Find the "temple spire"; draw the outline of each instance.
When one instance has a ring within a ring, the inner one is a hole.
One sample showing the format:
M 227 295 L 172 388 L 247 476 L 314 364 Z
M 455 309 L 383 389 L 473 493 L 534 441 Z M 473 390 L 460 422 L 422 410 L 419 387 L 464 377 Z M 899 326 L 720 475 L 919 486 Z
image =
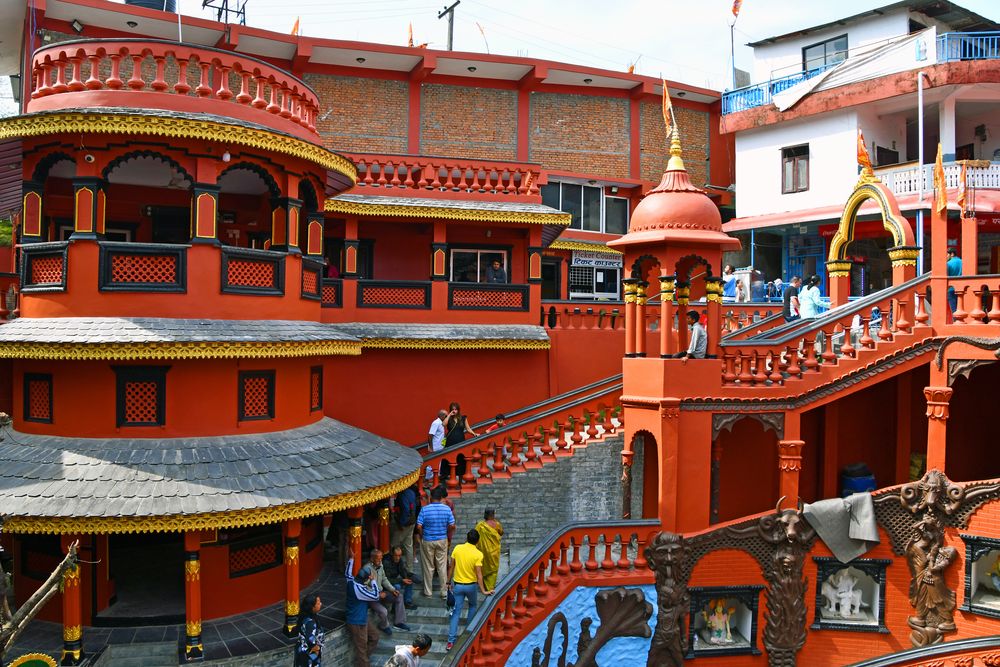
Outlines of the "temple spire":
M 686 171 L 682 158 L 682 149 L 680 140 L 678 127 L 675 123 L 672 129 L 671 139 L 670 156 L 667 167 L 667 171 Z

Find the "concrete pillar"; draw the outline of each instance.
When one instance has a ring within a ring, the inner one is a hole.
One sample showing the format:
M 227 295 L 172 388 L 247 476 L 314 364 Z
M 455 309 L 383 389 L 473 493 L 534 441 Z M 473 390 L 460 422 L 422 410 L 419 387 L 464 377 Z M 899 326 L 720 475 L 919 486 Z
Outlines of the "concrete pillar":
M 850 273 L 853 262 L 850 260 L 838 260 L 827 261 L 829 293 L 831 304 L 831 309 L 847 303 L 850 295 Z
M 956 97 L 952 95 L 938 103 L 940 143 L 942 147 L 943 162 L 955 161 L 956 145 Z
M 944 472 L 946 460 L 946 431 L 950 400 L 953 393 L 952 388 L 945 386 L 929 386 L 924 388 L 924 393 L 927 403 L 926 415 L 928 420 L 927 431 L 927 457 L 926 470 L 937 469 Z
M 184 566 L 185 578 L 185 633 L 184 656 L 187 661 L 202 659 L 203 655 L 201 590 L 200 567 L 200 546 L 201 536 L 198 531 L 189 531 L 184 534 L 185 560 Z
M 668 357 L 677 352 L 673 332 L 675 285 L 675 275 L 660 276 L 660 305 L 661 309 L 660 326 L 660 351 L 661 357 Z

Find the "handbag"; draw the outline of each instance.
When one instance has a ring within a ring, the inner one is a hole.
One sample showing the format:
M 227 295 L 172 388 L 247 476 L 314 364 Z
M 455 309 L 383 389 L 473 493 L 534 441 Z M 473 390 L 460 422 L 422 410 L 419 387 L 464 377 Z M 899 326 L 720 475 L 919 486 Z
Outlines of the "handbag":
M 450 588 L 447 592 L 446 606 L 449 614 L 453 613 L 456 605 L 456 602 L 453 591 Z

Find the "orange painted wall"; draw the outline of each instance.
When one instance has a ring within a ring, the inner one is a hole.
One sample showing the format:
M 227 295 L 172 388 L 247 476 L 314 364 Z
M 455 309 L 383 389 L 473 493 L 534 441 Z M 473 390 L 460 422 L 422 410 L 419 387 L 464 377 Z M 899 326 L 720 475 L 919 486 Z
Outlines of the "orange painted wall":
M 315 358 L 289 359 L 156 361 L 116 365 L 170 365 L 166 377 L 166 426 L 116 428 L 116 376 L 109 362 L 20 361 L 14 362 L 14 422 L 17 429 L 28 433 L 84 437 L 143 438 L 222 435 L 269 432 L 293 428 L 315 422 L 322 417 L 322 411 L 310 412 L 310 367 L 322 363 Z M 276 370 L 275 420 L 238 421 L 237 383 L 239 370 Z M 23 376 L 25 372 L 51 373 L 53 377 L 53 424 L 23 421 Z M 327 399 L 341 391 L 328 380 Z
M 603 378 L 621 373 L 621 361 L 624 354 L 624 330 L 615 331 L 605 330 L 579 330 L 551 329 L 547 331 L 552 345 L 549 355 L 553 369 L 552 393 L 556 394 L 565 392 Z
M 230 579 L 229 574 L 229 546 L 205 547 L 201 548 L 202 606 L 203 619 L 211 619 L 239 613 L 249 609 L 254 609 L 283 600 L 285 595 L 285 567 L 279 566 L 260 572 Z
M 754 419 L 745 418 L 735 423 L 731 432 L 723 430 L 719 433 L 718 442 L 722 448 L 722 459 L 720 467 L 720 504 L 719 521 L 726 521 L 773 508 L 777 499 L 778 483 L 777 438 L 773 431 L 765 431 L 762 425 Z
M 996 388 L 1000 382 L 1000 364 L 993 363 L 976 368 L 969 378 L 957 379 L 953 386 L 954 391 L 950 404 L 950 413 L 947 425 L 947 449 L 945 467 L 950 479 L 961 481 L 1000 477 L 1000 462 L 991 452 L 995 452 L 996 440 L 991 428 L 988 416 L 994 414 L 996 407 Z

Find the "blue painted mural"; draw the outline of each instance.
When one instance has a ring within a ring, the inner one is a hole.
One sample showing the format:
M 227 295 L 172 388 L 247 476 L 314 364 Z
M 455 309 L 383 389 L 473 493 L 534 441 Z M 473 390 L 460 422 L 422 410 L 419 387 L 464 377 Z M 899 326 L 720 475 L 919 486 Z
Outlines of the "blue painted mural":
M 556 667 L 565 647 L 566 664 L 577 664 L 581 653 L 594 655 L 596 664 L 606 667 L 645 664 L 655 623 L 656 595 L 655 586 L 650 584 L 636 587 L 578 587 L 568 594 L 558 607 L 516 647 L 507 663 L 507 667 Z M 532 663 L 537 650 L 538 659 Z

